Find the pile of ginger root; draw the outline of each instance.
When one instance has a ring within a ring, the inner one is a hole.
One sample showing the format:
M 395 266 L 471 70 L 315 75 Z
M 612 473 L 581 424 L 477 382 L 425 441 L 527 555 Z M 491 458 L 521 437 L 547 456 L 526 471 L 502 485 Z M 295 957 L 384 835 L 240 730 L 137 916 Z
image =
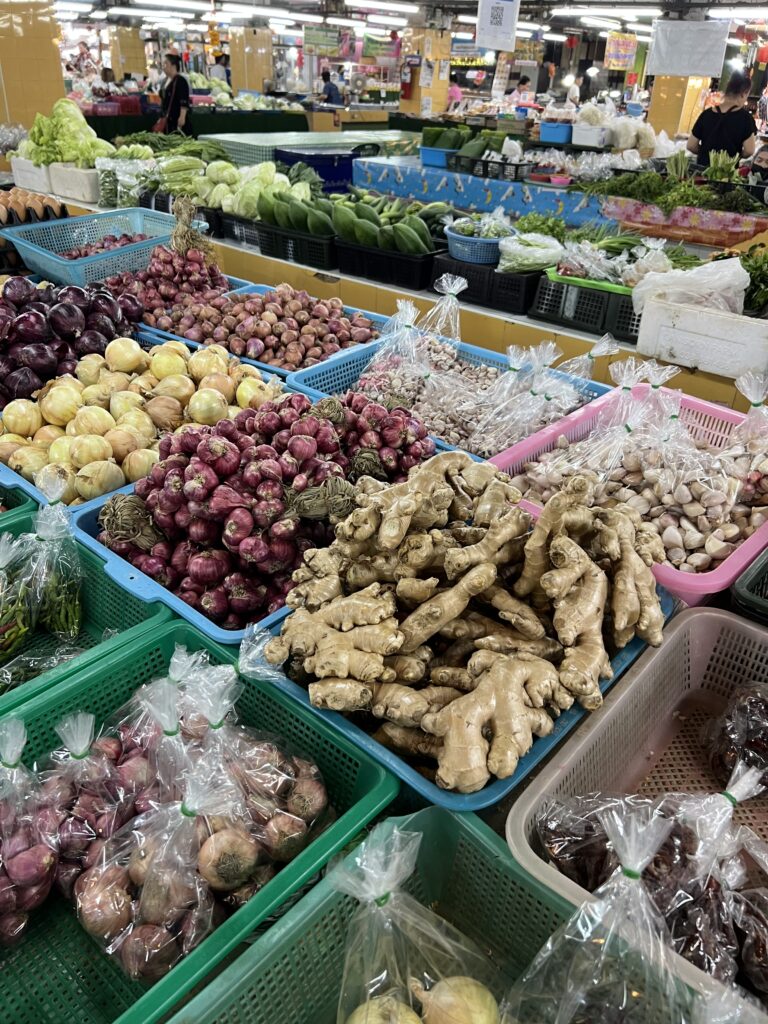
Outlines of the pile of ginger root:
M 416 759 L 418 769 L 441 787 L 467 794 L 482 789 L 492 777 L 509 778 L 536 737 L 550 734 L 556 717 L 576 701 L 590 711 L 602 705 L 600 681 L 613 675 L 607 648 L 620 649 L 636 635 L 655 647 L 661 643 L 663 618 L 650 566 L 665 556 L 659 537 L 631 508 L 620 505 L 610 509 L 592 508 L 593 484 L 587 477 L 575 476 L 546 505 L 536 522 L 518 504 L 521 496 L 506 474 L 459 451 L 442 453 L 410 471 L 407 481 L 389 486 L 366 476 L 357 482 L 357 508 L 335 527 L 335 540 L 328 548 L 307 550 L 287 602 L 294 610 L 264 649 L 267 661 L 308 687 L 312 705 L 382 720 L 373 737 L 393 751 Z

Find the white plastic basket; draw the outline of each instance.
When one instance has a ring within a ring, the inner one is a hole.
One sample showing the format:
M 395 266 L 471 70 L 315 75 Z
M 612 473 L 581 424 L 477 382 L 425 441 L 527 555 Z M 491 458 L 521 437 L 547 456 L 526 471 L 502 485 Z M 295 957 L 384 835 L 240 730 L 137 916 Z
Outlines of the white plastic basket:
M 721 711 L 737 688 L 768 678 L 768 630 L 723 610 L 691 609 L 678 615 L 665 630 L 662 647 L 646 651 L 607 696 L 603 708 L 589 717 L 576 733 L 556 750 L 547 766 L 513 804 L 506 821 L 506 838 L 514 859 L 529 873 L 576 906 L 591 898 L 589 893 L 550 865 L 537 847 L 534 825 L 535 815 L 548 801 L 601 791 L 607 793 L 636 792 L 651 796 L 667 792 L 717 793 L 723 788 L 710 769 L 701 742 L 702 725 Z M 757 798 L 735 808 L 735 820 L 754 829 L 763 838 L 768 840 L 768 798 Z M 700 989 L 717 984 L 712 979 L 678 955 L 674 955 L 675 970 L 686 983 Z M 768 1021 L 768 1015 L 760 1014 L 755 1019 Z
M 584 124 L 574 124 L 573 129 L 571 143 L 576 146 L 584 146 L 588 147 L 601 148 L 605 146 L 607 141 L 607 128 L 604 126 L 596 126 Z
M 99 178 L 98 171 L 91 169 L 79 169 L 72 164 L 58 163 L 52 163 L 49 168 L 50 174 L 50 191 L 64 198 L 89 203 L 97 203 L 99 199 Z
M 10 161 L 12 174 L 16 186 L 39 192 L 48 193 L 52 192 L 49 170 L 47 166 L 36 167 L 28 158 L 12 157 Z

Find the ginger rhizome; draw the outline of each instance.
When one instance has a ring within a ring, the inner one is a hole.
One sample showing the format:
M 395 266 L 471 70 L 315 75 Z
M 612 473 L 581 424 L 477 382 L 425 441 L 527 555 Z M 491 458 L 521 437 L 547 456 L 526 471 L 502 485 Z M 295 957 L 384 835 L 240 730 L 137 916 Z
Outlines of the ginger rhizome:
M 664 556 L 631 507 L 593 508 L 594 486 L 588 476 L 572 476 L 535 521 L 519 505 L 520 495 L 504 472 L 459 452 L 442 453 L 410 471 L 407 481 L 390 486 L 363 476 L 356 485 L 357 508 L 335 526 L 335 540 L 328 549 L 307 551 L 287 601 L 295 610 L 265 649 L 266 659 L 308 687 L 312 705 L 368 718 L 377 741 L 410 758 L 441 787 L 467 793 L 482 789 L 492 777 L 510 778 L 537 736 L 549 735 L 556 717 L 576 701 L 591 711 L 602 704 L 601 683 L 613 676 L 609 654 L 637 636 L 654 645 L 660 644 L 663 618 L 650 565 Z

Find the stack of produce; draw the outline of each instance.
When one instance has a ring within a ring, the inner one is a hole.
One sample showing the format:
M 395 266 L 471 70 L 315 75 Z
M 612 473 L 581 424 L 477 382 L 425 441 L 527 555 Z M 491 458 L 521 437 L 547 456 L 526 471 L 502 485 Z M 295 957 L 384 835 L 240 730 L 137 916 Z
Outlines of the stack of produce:
M 192 353 L 181 343 L 169 342 L 145 352 L 132 338 L 116 338 L 107 345 L 103 356 L 89 353 L 74 365 L 74 375 L 60 376 L 38 392 L 34 400 L 17 399 L 5 406 L 0 444 L 0 460 L 32 482 L 46 494 L 68 504 L 81 503 L 146 477 L 158 459 L 158 437 L 186 425 L 210 425 L 277 396 L 282 388 L 277 378 L 265 385 L 255 367 L 243 366 L 218 345 Z
M 10 189 L 0 191 L 0 225 L 9 225 L 13 214 L 22 223 L 31 222 L 35 220 L 56 219 L 66 215 L 66 208 L 54 197 L 29 191 L 22 188 L 15 187 Z
M 237 629 L 282 607 L 292 584 L 290 572 L 299 565 L 304 551 L 329 542 L 329 522 L 338 521 L 352 506 L 353 480 L 366 473 L 388 481 L 402 479 L 407 471 L 435 451 L 423 424 L 401 408 L 389 411 L 360 395 L 350 394 L 344 403 L 328 398 L 314 406 L 306 396 L 291 393 L 208 427 L 189 428 L 160 440 L 160 459 L 146 479 L 137 482 L 135 496 L 115 495 L 105 505 L 99 517 L 103 531 L 98 539 L 193 607 L 227 629 Z
M 576 477 L 545 508 L 530 533 L 531 517 L 517 506 L 520 496 L 507 476 L 488 463 L 475 463 L 463 452 L 442 453 L 410 472 L 407 481 L 390 487 L 369 477 L 360 481 L 355 492 L 356 509 L 336 527 L 336 540 L 325 550 L 307 550 L 286 602 L 295 609 L 276 638 L 254 638 L 263 648 L 266 668 L 286 663 L 288 674 L 307 685 L 312 705 L 362 715 L 367 723 L 385 720 L 374 735 L 384 745 L 416 760 L 440 787 L 466 793 L 480 791 L 492 777 L 510 778 L 536 737 L 552 733 L 554 717 L 577 701 L 589 711 L 602 705 L 600 681 L 613 675 L 604 640 L 621 649 L 636 635 L 653 645 L 661 644 L 663 618 L 650 565 L 664 554 L 658 538 L 626 505 L 607 510 L 592 507 L 593 487 L 585 477 Z
M 696 184 L 689 178 L 680 180 L 672 175 L 664 177 L 653 171 L 644 171 L 639 173 L 629 173 L 596 182 L 584 183 L 573 187 L 590 195 L 607 196 L 629 198 L 658 207 L 667 217 L 680 207 L 690 207 L 746 214 L 751 213 L 765 213 L 765 206 L 742 187 L 723 192 L 707 184 Z
M 275 217 L 270 217 L 276 199 L 305 204 L 308 211 L 322 208 L 314 203 L 322 191 L 322 181 L 313 169 L 302 163 L 298 163 L 289 168 L 287 174 L 279 172 L 275 163 L 268 160 L 250 167 L 237 167 L 223 159 L 209 163 L 204 175 L 194 180 L 193 194 L 203 206 L 220 209 L 225 213 L 252 220 L 258 218 L 269 223 L 278 223 Z M 307 231 L 305 211 L 303 222 L 297 229 Z
M 459 150 L 471 136 L 471 129 L 463 125 L 451 128 L 435 127 L 425 127 L 422 131 L 421 145 L 426 148 L 447 149 Z
M 359 311 L 347 317 L 340 297 L 319 300 L 285 283 L 264 294 L 238 294 L 227 298 L 219 295 L 202 302 L 195 295 L 185 295 L 168 310 L 160 307 L 145 315 L 145 322 L 162 330 L 174 333 L 191 342 L 222 345 L 234 354 L 293 371 L 314 365 L 341 350 L 374 340 L 379 336 L 372 322 Z
M 227 160 L 226 152 L 219 142 L 209 138 L 193 139 L 178 133 L 166 134 L 150 132 L 139 132 L 118 138 L 114 141 L 121 151 L 126 147 L 142 147 L 140 152 L 145 153 L 148 148 L 150 155 L 167 154 L 173 153 L 177 155 L 198 157 L 206 163 L 216 160 Z
M 139 232 L 134 234 L 124 233 L 119 236 L 111 234 L 105 235 L 98 241 L 69 249 L 58 254 L 61 258 L 74 260 L 112 251 L 138 242 L 145 241 L 151 236 Z
M 766 375 L 747 374 L 737 380 L 737 385 L 753 404 L 752 414 L 733 434 L 727 449 L 711 449 L 694 441 L 679 419 L 680 395 L 663 400 L 648 392 L 633 400 L 630 396 L 609 410 L 585 439 L 572 444 L 562 436 L 554 449 L 527 463 L 514 481 L 528 500 L 544 504 L 575 474 L 589 473 L 597 483 L 596 503 L 607 508 L 626 502 L 658 534 L 664 546 L 666 563 L 685 573 L 705 572 L 715 568 L 768 520 L 765 507 L 768 502 L 768 434 L 763 403 L 768 389 Z M 637 368 L 611 370 L 615 380 L 631 386 L 656 369 L 652 361 Z M 657 385 L 676 372 L 676 368 L 665 367 Z M 634 432 L 629 443 L 627 426 Z
M 333 205 L 332 220 L 336 234 L 345 241 L 365 246 L 412 255 L 432 253 L 436 247 L 432 236 L 443 234 L 444 221 L 453 211 L 447 203 L 435 202 L 427 205 L 402 199 L 364 194 L 358 201 L 348 198 L 336 200 Z
M 93 168 L 97 158 L 114 155 L 115 148 L 111 143 L 98 138 L 95 131 L 89 127 L 82 113 L 76 104 L 68 99 L 59 99 L 54 103 L 50 117 L 37 113 L 27 139 L 21 141 L 14 155 L 31 160 L 37 166 L 58 162 L 73 163 L 79 168 Z
M 100 286 L 83 288 L 69 284 L 59 288 L 46 283 L 36 286 L 25 277 L 10 277 L 5 280 L 0 299 L 0 335 L 5 344 L 0 359 L 0 408 L 15 398 L 28 398 L 56 375 L 73 373 L 78 357 L 90 353 L 103 353 L 108 343 L 120 333 L 126 333 L 141 316 L 140 308 L 131 296 L 117 300 Z
M 146 316 L 150 311 L 163 310 L 183 297 L 189 296 L 193 301 L 204 303 L 220 298 L 229 288 L 228 281 L 216 264 L 207 262 L 205 252 L 197 248 L 188 248 L 182 253 L 172 246 L 158 245 L 152 251 L 147 269 L 133 272 L 127 271 L 107 278 L 105 285 L 115 295 L 133 297 L 142 309 L 145 323 L 155 327 L 154 318 Z

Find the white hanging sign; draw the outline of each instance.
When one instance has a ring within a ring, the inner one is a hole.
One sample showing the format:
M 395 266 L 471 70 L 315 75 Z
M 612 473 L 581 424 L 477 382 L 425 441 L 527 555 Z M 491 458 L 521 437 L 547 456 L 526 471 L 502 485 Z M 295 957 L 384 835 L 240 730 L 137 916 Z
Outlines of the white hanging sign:
M 479 0 L 476 34 L 476 45 L 481 48 L 503 51 L 514 51 L 515 33 L 519 14 L 520 0 Z
M 657 20 L 653 22 L 653 29 L 646 69 L 647 75 L 688 76 L 720 76 L 724 63 L 730 22 L 720 19 L 702 22 Z

